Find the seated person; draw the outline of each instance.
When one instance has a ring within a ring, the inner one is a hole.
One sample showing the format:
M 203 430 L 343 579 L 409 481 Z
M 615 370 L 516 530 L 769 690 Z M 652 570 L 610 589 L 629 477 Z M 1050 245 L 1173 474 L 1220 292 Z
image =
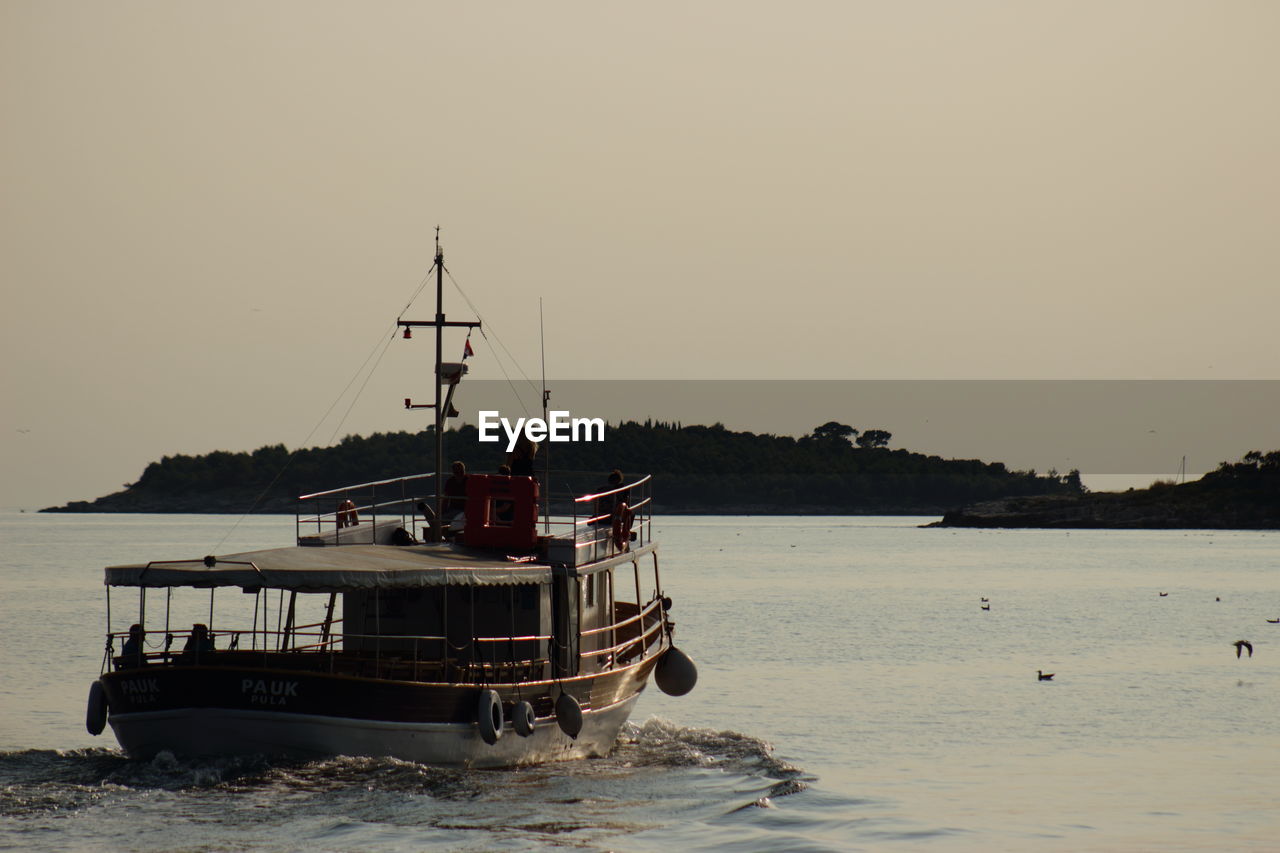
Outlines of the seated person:
M 465 510 L 466 494 L 466 465 L 461 461 L 453 461 L 452 466 L 452 474 L 445 483 L 443 494 L 442 510 L 445 520 L 452 519 Z
M 209 635 L 207 626 L 201 623 L 193 624 L 191 633 L 178 660 L 179 663 L 186 664 L 200 663 L 203 659 L 207 662 L 208 657 L 216 650 L 213 639 Z
M 494 521 L 509 523 L 514 519 L 514 503 L 510 501 L 495 500 L 493 505 Z M 512 467 L 506 464 L 499 465 L 498 472 L 498 476 L 512 476 Z
M 124 644 L 117 667 L 119 669 L 126 669 L 140 667 L 146 665 L 145 654 L 145 635 L 141 624 L 132 624 L 129 630 L 129 635 Z

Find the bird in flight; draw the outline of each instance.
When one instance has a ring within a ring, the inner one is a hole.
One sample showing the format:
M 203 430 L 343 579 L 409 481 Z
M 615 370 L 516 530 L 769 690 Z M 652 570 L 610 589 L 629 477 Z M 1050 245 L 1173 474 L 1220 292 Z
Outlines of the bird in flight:
M 1249 657 L 1252 657 L 1253 652 L 1253 648 L 1251 643 L 1245 640 L 1235 641 L 1234 645 L 1236 649 L 1238 658 L 1242 657 L 1242 651 L 1247 650 Z

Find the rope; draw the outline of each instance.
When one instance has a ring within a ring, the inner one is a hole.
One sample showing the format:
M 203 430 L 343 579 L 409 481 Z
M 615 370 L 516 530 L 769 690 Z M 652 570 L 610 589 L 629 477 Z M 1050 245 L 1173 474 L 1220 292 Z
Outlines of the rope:
M 339 421 L 330 437 L 328 444 L 332 444 L 337 434 L 341 429 L 347 418 L 362 395 L 367 384 L 377 370 L 379 365 L 395 336 L 393 327 L 392 333 L 387 339 L 373 366 L 365 376 L 364 382 L 360 386 L 343 416 Z
M 301 450 L 309 445 L 312 438 L 359 377 L 376 353 L 377 358 L 338 424 L 328 443 L 331 444 L 360 397 L 395 336 L 397 324 L 392 322 L 388 332 L 380 332 L 378 341 L 368 355 L 303 440 L 287 458 L 268 485 L 262 490 L 249 507 L 234 523 L 208 553 L 215 554 L 237 529 L 247 516 L 253 512 L 276 485 Z M 431 268 L 419 283 L 401 313 L 407 311 L 430 280 L 430 276 L 435 267 L 434 262 Z
M 485 341 L 489 342 L 489 336 L 486 332 L 486 325 L 494 334 L 494 339 L 503 352 L 516 368 L 525 381 L 535 393 L 539 392 L 538 385 L 527 376 L 520 367 L 519 360 L 512 355 L 493 328 L 490 321 L 486 320 L 452 275 L 448 268 L 443 267 L 450 281 L 476 317 L 483 323 L 478 329 Z M 494 359 L 527 418 L 529 410 L 511 378 L 499 358 Z

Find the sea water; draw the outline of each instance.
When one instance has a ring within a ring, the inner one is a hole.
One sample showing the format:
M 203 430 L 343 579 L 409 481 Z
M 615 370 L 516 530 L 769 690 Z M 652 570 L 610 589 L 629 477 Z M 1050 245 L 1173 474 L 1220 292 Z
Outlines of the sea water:
M 688 697 L 669 698 L 650 686 L 610 757 L 514 770 L 472 771 L 350 756 L 301 763 L 249 757 L 202 761 L 164 754 L 146 763 L 123 758 L 109 735 L 89 736 L 83 722 L 88 686 L 99 672 L 106 624 L 102 566 L 289 544 L 291 517 L 49 515 L 1 513 L 0 538 L 0 847 L 17 849 L 536 850 L 560 847 L 593 850 L 1278 850 L 1280 840 L 1280 623 L 1280 533 L 1201 531 L 981 531 L 920 528 L 920 518 L 667 517 L 657 524 L 663 584 L 674 600 L 677 642 L 699 665 L 700 683 Z M 137 600 L 118 590 L 112 598 L 115 622 L 126 621 Z M 1250 640 L 1255 653 L 1237 658 L 1233 642 Z

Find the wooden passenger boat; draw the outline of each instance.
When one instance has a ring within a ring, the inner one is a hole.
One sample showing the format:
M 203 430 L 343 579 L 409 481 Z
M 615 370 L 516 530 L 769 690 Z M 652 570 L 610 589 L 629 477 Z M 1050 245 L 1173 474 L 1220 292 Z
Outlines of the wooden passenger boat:
M 438 309 L 435 321 L 400 325 L 435 325 L 437 337 L 436 472 L 305 495 L 299 499 L 295 546 L 106 568 L 108 631 L 101 675 L 91 686 L 86 725 L 96 735 L 109 724 L 127 754 L 144 758 L 166 750 L 182 755 L 262 754 L 391 756 L 426 763 L 477 766 L 503 766 L 607 754 L 652 674 L 661 690 L 679 696 L 694 687 L 697 668 L 675 645 L 653 537 L 651 479 L 644 476 L 604 492 L 560 497 L 545 494 L 535 476 L 468 475 L 461 525 L 446 520 L 439 437 L 461 370 L 440 363 L 438 337 L 449 324 Z M 168 623 L 174 594 L 202 595 L 208 589 L 208 621 L 183 631 Z M 130 631 L 113 622 L 112 590 L 136 588 L 137 612 Z M 438 299 L 444 258 L 436 251 Z

